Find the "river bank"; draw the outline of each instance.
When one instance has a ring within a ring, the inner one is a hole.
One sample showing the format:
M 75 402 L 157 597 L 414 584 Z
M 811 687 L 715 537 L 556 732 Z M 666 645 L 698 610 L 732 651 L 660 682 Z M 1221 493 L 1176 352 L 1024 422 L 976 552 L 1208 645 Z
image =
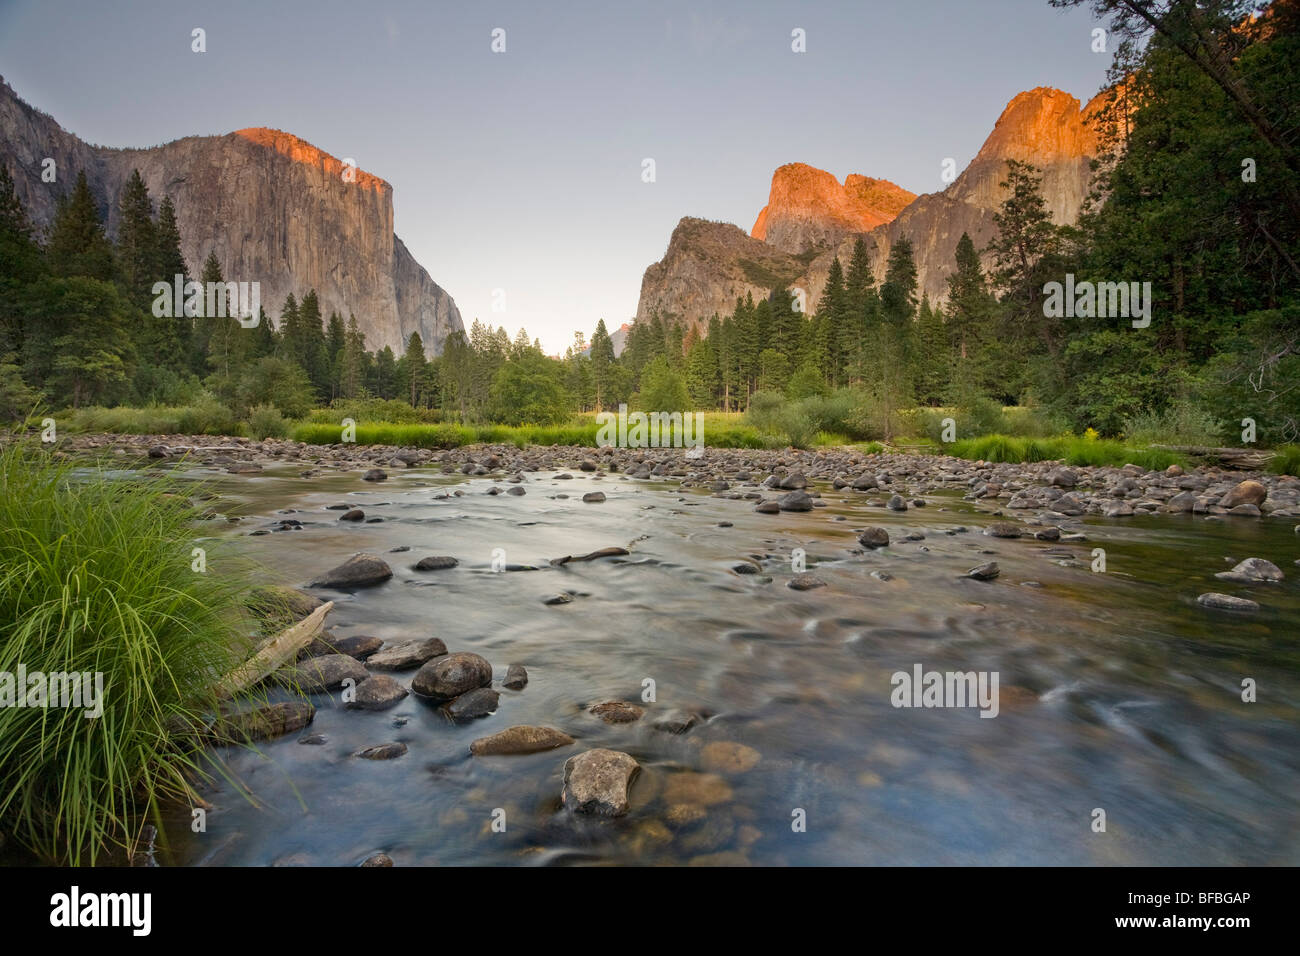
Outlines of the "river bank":
M 942 455 L 863 453 L 851 449 L 773 450 L 704 448 L 696 458 L 684 449 L 595 448 L 560 446 L 475 445 L 444 450 L 356 444 L 314 445 L 288 440 L 214 436 L 152 436 L 113 434 L 65 436 L 57 446 L 62 453 L 139 458 L 246 474 L 277 466 L 301 466 L 297 476 L 307 479 L 330 473 L 362 471 L 365 480 L 382 481 L 393 471 L 424 467 L 442 474 L 501 477 L 567 469 L 673 481 L 685 487 L 706 487 L 724 497 L 764 497 L 760 489 L 742 490 L 747 482 L 768 490 L 794 491 L 819 482 L 863 492 L 881 492 L 898 485 L 901 490 L 958 489 L 978 500 L 1001 502 L 1011 511 L 1047 508 L 1070 517 L 1085 514 L 1118 517 L 1157 512 L 1285 518 L 1300 517 L 1300 479 L 1292 476 L 1210 467 L 1170 467 L 1160 472 L 1131 464 L 1120 467 L 1064 466 L 1059 462 L 989 463 Z

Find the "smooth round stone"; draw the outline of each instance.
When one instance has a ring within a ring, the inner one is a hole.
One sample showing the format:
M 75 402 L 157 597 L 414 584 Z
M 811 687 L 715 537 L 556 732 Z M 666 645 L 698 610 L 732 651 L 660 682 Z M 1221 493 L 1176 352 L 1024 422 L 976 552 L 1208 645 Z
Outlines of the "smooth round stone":
M 492 679 L 492 668 L 490 663 L 479 655 L 468 652 L 457 652 L 426 662 L 412 679 L 412 689 L 416 694 L 440 701 L 452 700 L 473 689 L 488 686 Z

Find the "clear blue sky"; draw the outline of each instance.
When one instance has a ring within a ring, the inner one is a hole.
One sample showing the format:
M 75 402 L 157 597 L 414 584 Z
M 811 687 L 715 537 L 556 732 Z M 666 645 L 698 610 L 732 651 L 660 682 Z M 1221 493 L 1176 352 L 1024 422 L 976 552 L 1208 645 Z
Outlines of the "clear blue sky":
M 728 221 L 748 230 L 766 199 L 773 169 L 799 160 L 843 176 L 852 172 L 887 178 L 917 193 L 940 189 L 940 160 L 970 161 L 1010 97 L 1033 86 L 1055 86 L 1085 100 L 1099 89 L 1110 57 L 1090 51 L 1093 22 L 1086 10 L 1057 11 L 1044 0 L 900 0 L 896 2 L 624 2 L 359 2 L 0 0 L 0 72 L 24 98 L 91 143 L 146 147 L 193 134 L 218 134 L 253 125 L 285 129 L 392 182 L 397 232 L 432 276 L 454 296 L 465 318 L 527 331 L 556 353 L 603 316 L 611 329 L 634 315 L 643 270 L 662 256 L 673 227 L 683 214 Z M 640 165 L 646 156 L 656 160 L 657 182 L 642 183 Z M 207 32 L 207 54 L 190 52 L 192 28 Z M 491 30 L 506 30 L 506 53 L 491 53 Z M 806 30 L 807 53 L 791 52 L 792 29 Z M 491 312 L 492 289 L 506 290 L 506 313 Z

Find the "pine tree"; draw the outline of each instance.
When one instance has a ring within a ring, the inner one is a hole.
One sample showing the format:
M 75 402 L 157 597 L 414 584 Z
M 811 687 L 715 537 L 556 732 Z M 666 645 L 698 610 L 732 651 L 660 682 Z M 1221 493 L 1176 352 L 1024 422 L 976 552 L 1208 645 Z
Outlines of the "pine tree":
M 115 276 L 114 254 L 112 246 L 105 234 L 98 206 L 91 192 L 84 172 L 80 172 L 71 194 L 60 199 L 50 232 L 46 253 L 51 272 L 60 276 L 82 276 L 110 282 Z
M 337 398 L 340 394 L 340 382 L 342 354 L 346 345 L 346 326 L 337 311 L 332 311 L 329 318 L 325 338 L 326 369 L 329 386 L 329 398 Z
M 152 286 L 154 282 L 172 279 L 156 274 L 158 243 L 151 198 L 139 172 L 134 169 L 125 186 L 119 204 L 120 216 L 117 239 L 118 274 L 125 290 L 127 301 L 143 309 L 149 309 L 153 300 Z
M 164 197 L 160 203 L 154 233 L 154 247 L 151 263 L 155 282 L 164 281 L 174 285 L 176 276 L 180 274 L 182 290 L 188 278 L 188 268 L 180 248 L 181 240 L 174 205 L 169 197 Z M 160 356 L 162 364 L 166 367 L 178 371 L 188 366 L 193 350 L 193 331 L 191 319 L 184 315 L 183 308 L 170 318 L 170 330 L 164 337 L 166 341 L 165 352 Z
M 397 364 L 397 374 L 399 386 L 405 399 L 413 407 L 420 407 L 424 395 L 426 359 L 422 340 L 418 332 L 412 332 L 408 340 L 405 352 Z
M 612 382 L 612 370 L 615 360 L 613 345 L 606 328 L 604 321 L 600 319 L 592 336 L 590 354 L 592 378 L 595 391 L 595 405 L 598 412 L 602 410 L 605 402 L 609 400 Z

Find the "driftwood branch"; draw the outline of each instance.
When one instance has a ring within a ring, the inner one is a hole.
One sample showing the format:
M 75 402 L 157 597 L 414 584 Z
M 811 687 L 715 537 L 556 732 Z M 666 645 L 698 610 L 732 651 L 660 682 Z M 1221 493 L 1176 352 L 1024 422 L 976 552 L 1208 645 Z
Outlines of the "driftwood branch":
M 217 695 L 222 698 L 229 698 L 265 678 L 292 658 L 321 631 L 326 615 L 333 609 L 333 602 L 326 602 L 315 610 L 310 615 L 261 645 L 249 660 L 224 677 L 217 685 Z

